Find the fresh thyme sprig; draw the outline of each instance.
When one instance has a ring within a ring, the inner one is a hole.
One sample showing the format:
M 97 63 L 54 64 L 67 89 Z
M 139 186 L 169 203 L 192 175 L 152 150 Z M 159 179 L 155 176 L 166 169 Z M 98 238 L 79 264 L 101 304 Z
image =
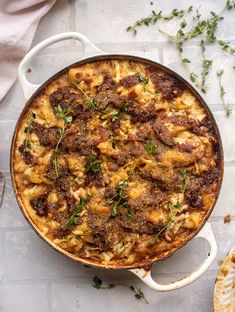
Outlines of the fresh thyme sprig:
M 175 218 L 178 212 L 178 208 L 180 207 L 182 203 L 178 201 L 177 202 L 176 204 L 169 203 L 168 206 L 168 207 L 170 211 L 170 216 L 168 220 L 162 228 L 155 236 L 154 238 L 150 240 L 150 245 L 155 244 L 159 239 L 160 233 L 161 235 L 164 231 L 169 229 L 171 225 L 175 223 Z M 188 171 L 186 168 L 181 168 L 180 170 L 181 180 L 183 183 L 181 190 L 182 194 L 186 194 L 185 193 L 188 189 L 187 183 Z
M 55 109 L 56 111 L 56 116 L 55 114 L 56 119 L 64 119 L 65 123 L 69 123 L 72 122 L 73 118 L 71 114 L 71 111 L 70 110 L 66 108 L 62 108 L 60 104 L 59 103 Z
M 187 25 L 186 21 L 182 21 L 178 30 L 175 37 L 175 43 L 179 58 L 185 69 L 191 81 L 192 81 L 198 88 L 200 84 L 198 80 L 198 76 L 193 72 L 191 71 L 189 67 L 189 63 L 191 63 L 191 61 L 183 55 L 183 46 L 185 39 L 184 40 L 185 34 L 184 30 Z M 168 34 L 161 30 L 158 30 L 168 36 L 169 36 Z
M 117 213 L 117 207 L 120 206 L 128 207 L 128 204 L 127 197 L 125 193 L 125 189 L 126 189 L 128 185 L 128 181 L 126 180 L 121 180 L 118 184 L 116 191 L 116 194 L 109 199 L 108 199 L 107 203 L 110 204 L 112 204 L 112 208 L 111 213 L 112 217 L 116 217 Z
M 27 125 L 24 131 L 25 131 L 26 135 L 26 137 L 24 141 L 24 144 L 23 153 L 28 153 L 32 146 L 31 138 L 31 134 L 33 129 L 33 124 L 32 126 L 33 121 L 36 117 L 35 113 L 31 112 L 30 116 L 27 121 Z
M 188 172 L 186 168 L 181 168 L 180 170 L 181 180 L 183 183 L 182 187 L 181 188 L 182 193 L 185 194 L 185 193 L 188 189 L 187 182 L 186 184 L 187 180 Z
M 83 101 L 86 106 L 90 109 L 97 109 L 96 105 L 96 101 L 95 99 L 90 97 L 79 85 L 81 82 L 80 80 L 80 82 L 76 82 L 73 80 L 71 80 L 71 82 L 85 97 L 84 101 Z
M 217 75 L 219 83 L 220 97 L 225 113 L 226 118 L 227 117 L 230 117 L 231 113 L 232 115 L 232 110 L 230 108 L 229 103 L 228 105 L 225 101 L 225 98 L 224 97 L 226 93 L 225 92 L 224 88 L 222 84 L 222 77 L 224 73 L 224 71 L 220 69 L 220 70 L 217 71 Z
M 211 16 L 207 19 L 203 19 L 199 18 L 197 24 L 192 27 L 189 31 L 181 33 L 181 39 L 182 41 L 186 41 L 196 37 L 200 35 L 202 35 L 204 40 L 210 42 L 212 42 L 216 44 L 225 51 L 231 53 L 231 54 L 235 53 L 235 48 L 231 46 L 230 47 L 230 42 L 226 42 L 222 40 L 220 40 L 216 37 L 215 33 L 217 29 L 219 21 L 223 20 L 224 18 L 218 14 L 214 13 L 216 12 L 211 11 L 210 14 Z M 160 29 L 159 30 L 160 32 L 168 37 L 169 40 L 173 41 L 177 41 L 177 34 L 175 35 L 170 34 Z
M 88 204 L 89 200 L 88 198 L 81 198 L 79 202 L 76 206 L 73 212 L 69 218 L 68 221 L 64 227 L 64 230 L 68 230 L 70 227 L 78 224 L 80 215 L 84 207 Z
M 140 299 L 138 300 L 143 300 L 147 305 L 148 303 L 147 299 L 146 299 L 144 294 L 142 290 L 141 289 L 136 287 L 136 286 L 131 285 L 130 287 L 129 285 L 130 291 L 131 289 L 134 293 L 135 298 Z
M 62 128 L 58 128 L 58 131 L 60 136 L 57 142 L 55 149 L 52 153 L 52 164 L 54 169 L 56 173 L 57 178 L 59 177 L 58 166 L 57 157 L 58 159 L 59 151 L 59 144 L 60 144 L 64 134 L 65 128 L 67 126 L 65 126 L 61 129 Z
M 148 303 L 148 302 L 142 290 L 133 285 L 129 285 L 122 283 L 111 283 L 104 286 L 103 283 L 103 282 L 100 277 L 95 276 L 93 279 L 93 283 L 92 286 L 97 289 L 111 289 L 116 287 L 117 286 L 122 286 L 126 287 L 135 293 L 134 294 L 134 295 L 136 299 L 144 301 L 147 305 Z
M 86 157 L 86 164 L 85 166 L 86 172 L 91 171 L 89 172 L 97 173 L 101 171 L 101 161 L 97 160 L 97 156 L 95 155 L 91 155 Z
M 213 63 L 213 61 L 205 58 L 205 44 L 204 40 L 201 40 L 201 44 L 202 60 L 202 64 L 201 81 L 200 88 L 203 93 L 206 93 L 206 88 L 205 84 L 206 80 L 206 76 L 208 75 L 210 70 Z
M 175 217 L 178 212 L 178 209 L 180 206 L 179 200 L 176 204 L 169 204 L 168 207 L 170 211 L 170 216 L 168 220 L 162 228 L 155 236 L 155 237 L 150 240 L 150 245 L 152 245 L 156 243 L 159 239 L 160 233 L 161 235 L 164 231 L 169 229 L 171 225 L 175 223 Z
M 178 30 L 175 35 L 170 34 L 161 29 L 158 30 L 171 41 L 175 42 L 176 48 L 178 52 L 178 56 L 186 71 L 190 80 L 204 93 L 206 93 L 206 78 L 212 66 L 212 60 L 207 60 L 204 55 L 206 43 L 213 43 L 219 46 L 222 50 L 231 54 L 235 54 L 235 47 L 231 45 L 229 41 L 225 41 L 217 38 L 216 31 L 220 22 L 224 19 L 221 15 L 225 10 L 230 10 L 235 9 L 235 1 L 231 0 L 227 0 L 223 10 L 218 14 L 212 11 L 207 19 L 203 19 L 198 9 L 194 9 L 191 5 L 188 9 L 184 10 L 173 9 L 170 15 L 170 18 L 164 18 L 165 15 L 160 10 L 157 14 L 154 10 L 150 16 L 137 20 L 133 25 L 128 27 L 127 30 L 136 34 L 137 32 L 136 28 L 142 25 L 148 26 L 151 24 L 155 23 L 159 20 L 170 20 L 175 17 L 183 18 L 186 12 L 192 13 L 192 20 L 193 24 L 190 29 L 185 30 L 187 25 L 186 21 L 181 22 Z M 202 58 L 201 63 L 201 76 L 199 80 L 198 75 L 191 71 L 189 65 L 191 61 L 183 55 L 183 48 L 184 42 L 197 37 L 202 36 L 201 45 Z M 221 100 L 226 112 L 226 116 L 231 116 L 231 111 L 225 103 L 224 99 L 223 88 L 221 88 Z
M 72 115 L 70 115 L 71 111 L 65 108 L 62 108 L 58 103 L 58 106 L 56 108 L 56 119 L 62 119 L 64 120 L 64 124 L 63 128 L 58 128 L 59 136 L 55 149 L 52 153 L 52 164 L 54 169 L 56 173 L 56 176 L 59 177 L 58 166 L 57 157 L 58 159 L 59 151 L 59 146 L 64 135 L 65 130 L 67 126 L 67 125 L 71 123 L 73 119 Z
M 194 7 L 190 6 L 185 10 L 174 9 L 168 14 L 163 14 L 162 11 L 156 12 L 153 10 L 151 14 L 147 17 L 142 18 L 138 20 L 132 25 L 128 26 L 126 30 L 132 32 L 135 36 L 137 33 L 137 28 L 143 25 L 148 26 L 151 24 L 153 24 L 160 20 L 167 21 L 171 20 L 175 18 L 181 18 L 187 13 L 191 12 L 194 9 L 192 8 Z
M 129 104 L 127 103 L 125 103 L 121 109 L 122 110 L 118 111 L 111 115 L 111 121 L 114 122 L 119 119 L 122 113 L 127 113 L 129 108 Z M 143 76 L 142 77 L 142 83 L 144 79 L 145 82 L 144 83 L 145 87 L 146 85 L 146 79 L 148 79 L 147 77 Z M 141 78 L 140 79 L 141 81 Z

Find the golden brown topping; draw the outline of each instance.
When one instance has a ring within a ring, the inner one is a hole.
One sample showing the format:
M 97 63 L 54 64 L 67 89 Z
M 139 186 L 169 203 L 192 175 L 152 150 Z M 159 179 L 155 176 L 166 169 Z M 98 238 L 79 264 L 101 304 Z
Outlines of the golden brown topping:
M 79 257 L 107 265 L 117 263 L 126 266 L 141 263 L 150 263 L 152 259 L 158 259 L 176 249 L 194 231 L 200 226 L 213 205 L 219 185 L 220 156 L 220 148 L 214 123 L 208 113 L 190 91 L 175 78 L 154 67 L 136 61 L 106 60 L 77 66 L 52 81 L 30 104 L 30 110 L 26 111 L 18 130 L 16 137 L 14 155 L 14 171 L 17 189 L 28 215 L 41 232 L 57 246 Z

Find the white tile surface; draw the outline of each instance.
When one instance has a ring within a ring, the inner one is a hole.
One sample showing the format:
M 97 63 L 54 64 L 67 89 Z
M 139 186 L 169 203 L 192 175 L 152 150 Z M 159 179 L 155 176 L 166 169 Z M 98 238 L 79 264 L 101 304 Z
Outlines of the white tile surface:
M 88 268 L 71 261 L 53 250 L 37 236 L 25 220 L 18 207 L 12 189 L 9 174 L 9 153 L 12 135 L 16 121 L 24 105 L 23 93 L 17 81 L 0 106 L 0 131 L 1 135 L 0 144 L 0 168 L 6 178 L 6 188 L 2 205 L 0 209 L 0 312 L 49 312 L 80 311 L 91 312 L 107 311 L 114 312 L 122 310 L 124 312 L 138 311 L 185 312 L 212 312 L 214 282 L 218 268 L 217 260 L 199 280 L 185 288 L 169 293 L 155 293 L 128 271 L 112 271 Z M 42 19 L 34 40 L 33 45 L 54 34 L 66 31 L 80 31 L 106 52 L 141 55 L 164 64 L 186 77 L 184 69 L 179 63 L 172 44 L 168 43 L 165 37 L 157 32 L 156 27 L 140 28 L 136 37 L 125 31 L 126 27 L 138 18 L 149 14 L 152 9 L 168 11 L 175 7 L 182 8 L 192 4 L 197 7 L 201 6 L 204 15 L 211 10 L 221 11 L 225 1 L 180 0 L 156 1 L 150 6 L 151 0 L 128 1 L 102 0 L 64 0 L 57 2 L 53 9 Z M 226 165 L 221 193 L 211 218 L 213 228 L 218 245 L 217 259 L 222 259 L 235 243 L 235 201 L 234 196 L 235 162 L 235 120 L 225 118 L 218 94 L 217 79 L 212 77 L 217 66 L 225 68 L 223 82 L 226 89 L 226 100 L 235 108 L 235 90 L 233 86 L 234 74 L 230 67 L 234 65 L 232 56 L 226 55 L 212 45 L 207 51 L 208 57 L 214 60 L 213 70 L 208 80 L 210 88 L 205 98 L 213 112 L 219 127 L 223 142 Z M 61 68 L 81 58 L 83 51 L 80 46 L 69 41 L 44 50 L 35 59 L 31 67 L 32 71 L 28 78 L 34 82 L 41 82 Z M 154 266 L 154 277 L 160 281 L 171 281 L 188 273 L 206 256 L 207 248 L 206 244 L 200 241 L 193 241 L 171 258 Z M 98 275 L 106 282 L 123 282 L 141 287 L 149 301 L 148 305 L 134 298 L 133 293 L 122 285 L 110 290 L 96 290 L 91 286 L 94 275 Z M 234 12 L 226 12 L 226 22 L 222 22 L 217 35 L 234 43 L 235 37 L 232 25 L 234 18 Z M 192 60 L 197 60 L 200 56 L 197 41 L 185 47 L 185 53 Z M 175 20 L 171 25 L 164 23 L 158 25 L 173 34 L 179 21 Z M 227 214 L 232 214 L 232 223 L 224 224 L 223 217 Z M 196 72 L 200 70 L 192 65 L 192 70 Z
M 234 233 L 235 225 L 235 220 L 233 217 L 233 219 L 230 223 L 224 224 L 223 220 L 216 221 L 212 222 L 212 226 L 213 230 L 217 243 L 218 247 L 217 260 L 219 260 L 224 259 L 228 252 L 229 251 L 234 247 L 235 243 L 235 237 Z M 214 261 L 213 266 L 212 264 L 211 269 L 215 269 L 216 271 L 219 267 L 217 261 Z
M 0 208 L 0 229 L 20 227 L 20 228 L 25 227 L 29 227 L 19 208 L 15 198 L 10 179 L 9 174 L 4 173 L 5 179 L 5 190 L 2 205 Z
M 0 285 L 0 312 L 11 312 L 15 311 L 20 312 L 41 312 L 48 311 L 47 295 L 46 286 L 44 285 L 37 285 L 29 283 L 26 285 L 21 284 L 17 285 Z
M 69 304 L 70 312 L 82 311 L 93 312 L 91 311 L 100 312 L 107 310 L 115 312 L 121 311 L 132 312 L 146 311 L 149 312 L 154 311 L 169 312 L 174 311 L 179 312 L 183 311 L 198 312 L 213 312 L 212 300 L 214 281 L 214 274 L 210 272 L 205 274 L 202 278 L 186 288 L 169 293 L 157 293 L 147 287 L 142 285 L 138 280 L 130 280 L 129 283 L 141 288 L 144 292 L 149 304 L 145 304 L 145 303 L 136 299 L 130 290 L 123 286 L 117 286 L 116 288 L 108 290 L 96 290 L 91 285 L 91 281 L 85 282 L 73 282 L 69 284 L 63 283 L 53 284 L 52 291 L 53 312 L 60 312 L 65 311 Z M 160 281 L 164 282 L 165 278 L 160 278 Z

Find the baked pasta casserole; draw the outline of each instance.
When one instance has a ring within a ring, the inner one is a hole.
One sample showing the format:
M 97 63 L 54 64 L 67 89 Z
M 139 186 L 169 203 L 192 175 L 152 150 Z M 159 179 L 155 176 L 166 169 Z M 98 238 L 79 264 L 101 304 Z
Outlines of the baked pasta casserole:
M 13 174 L 17 195 L 27 217 L 41 235 L 59 250 L 90 263 L 111 267 L 118 266 L 127 267 L 159 260 L 169 255 L 182 245 L 202 226 L 216 199 L 220 182 L 221 153 L 217 129 L 211 115 L 184 83 L 180 82 L 177 78 L 152 64 L 139 60 L 107 58 L 102 60 L 87 62 L 70 68 L 51 79 L 30 101 L 22 116 L 15 135 L 13 151 Z

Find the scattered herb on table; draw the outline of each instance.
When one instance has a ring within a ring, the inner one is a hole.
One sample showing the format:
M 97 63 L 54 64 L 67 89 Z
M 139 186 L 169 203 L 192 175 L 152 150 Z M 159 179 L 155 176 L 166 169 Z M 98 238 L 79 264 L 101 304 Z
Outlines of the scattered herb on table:
M 78 224 L 80 215 L 84 207 L 88 204 L 89 200 L 88 198 L 81 198 L 79 202 L 75 207 L 74 211 L 73 212 L 69 218 L 68 221 L 64 227 L 64 230 L 68 230 L 70 227 Z
M 29 152 L 30 148 L 31 150 L 32 145 L 31 138 L 30 139 L 33 128 L 33 124 L 32 126 L 33 121 L 36 117 L 35 113 L 31 112 L 30 116 L 27 121 L 27 125 L 24 131 L 25 131 L 26 135 L 26 137 L 24 141 L 24 147 L 23 152 L 25 153 Z
M 150 141 L 146 143 L 145 142 L 144 147 L 148 154 L 153 155 L 157 154 L 156 153 L 157 144 L 156 146 L 156 144 Z
M 147 299 L 146 299 L 144 294 L 142 290 L 141 289 L 136 287 L 132 285 L 128 288 L 134 292 L 135 298 L 140 299 L 138 300 L 143 300 L 147 305 L 148 303 Z
M 161 11 L 157 12 L 153 11 L 151 15 L 138 19 L 132 26 L 128 26 L 126 30 L 135 34 L 137 33 L 137 28 L 143 25 L 148 26 L 157 22 L 160 20 L 168 21 L 174 18 L 183 18 L 187 12 L 191 18 L 192 16 L 192 26 L 189 26 L 184 19 L 175 34 L 170 34 L 162 29 L 158 30 L 170 40 L 174 42 L 181 62 L 184 66 L 190 80 L 204 93 L 206 93 L 206 78 L 212 66 L 212 60 L 206 59 L 204 54 L 206 46 L 211 43 L 218 45 L 222 50 L 231 54 L 235 54 L 235 47 L 231 45 L 229 41 L 225 41 L 217 38 L 216 33 L 220 23 L 224 18 L 221 14 L 226 10 L 230 10 L 235 9 L 235 1 L 231 0 L 227 0 L 223 9 L 219 14 L 211 10 L 208 18 L 203 18 L 198 9 L 196 9 L 192 6 L 186 9 L 173 9 L 170 14 L 165 14 Z M 189 66 L 191 62 L 191 60 L 183 55 L 183 46 L 185 42 L 197 37 L 201 35 L 201 50 L 202 54 L 201 65 L 201 76 L 199 80 L 198 75 L 191 71 Z M 221 100 L 226 112 L 226 116 L 231 116 L 231 111 L 224 101 L 224 90 L 221 85 Z
M 182 21 L 180 24 L 180 26 L 175 36 L 173 36 L 160 29 L 159 31 L 163 34 L 165 35 L 171 40 L 175 41 L 176 50 L 178 51 L 178 55 L 180 60 L 184 67 L 190 79 L 198 88 L 200 84 L 198 78 L 198 77 L 195 73 L 191 71 L 189 65 L 191 62 L 189 59 L 184 56 L 183 52 L 183 46 L 185 39 L 185 30 L 184 30 L 187 25 L 186 21 Z
M 134 295 L 136 299 L 144 301 L 147 305 L 148 303 L 148 302 L 142 290 L 141 289 L 136 287 L 137 286 L 130 285 L 130 286 L 126 284 L 122 283 L 111 283 L 104 286 L 103 282 L 100 277 L 95 276 L 93 279 L 93 283 L 92 286 L 97 289 L 111 289 L 116 287 L 117 286 L 122 286 L 126 287 L 135 293 L 134 294 Z
M 232 113 L 231 108 L 230 110 L 229 104 L 226 103 L 224 97 L 226 93 L 225 92 L 224 88 L 222 84 L 222 77 L 224 73 L 224 71 L 222 70 L 218 70 L 217 73 L 217 75 L 219 82 L 220 97 L 222 104 L 224 108 L 225 114 L 226 117 L 230 117 L 230 116 Z
M 222 40 L 220 40 L 216 37 L 215 33 L 218 27 L 219 22 L 224 19 L 221 15 L 216 13 L 212 11 L 210 13 L 210 17 L 206 19 L 201 19 L 201 15 L 199 18 L 196 25 L 193 25 L 191 29 L 189 31 L 185 32 L 181 32 L 181 40 L 184 41 L 190 40 L 198 36 L 202 36 L 205 41 L 205 42 L 209 42 L 217 44 L 217 45 L 225 51 L 231 53 L 232 55 L 235 51 L 235 48 L 231 46 L 229 42 L 226 42 Z M 169 40 L 177 42 L 177 34 L 173 35 L 166 32 L 160 29 L 159 30 L 160 32 L 167 36 Z M 181 30 L 179 29 L 177 32 L 177 33 Z
M 206 81 L 206 77 L 209 73 L 210 70 L 213 63 L 213 61 L 205 58 L 205 44 L 204 40 L 201 40 L 201 44 L 202 60 L 202 64 L 201 81 L 200 88 L 203 93 L 206 93 L 206 87 L 205 85 Z
M 89 172 L 97 173 L 101 171 L 101 161 L 99 160 L 97 160 L 97 156 L 95 155 L 91 155 L 86 157 L 86 162 L 85 169 L 86 167 L 86 172 L 91 171 Z
M 153 10 L 151 14 L 147 17 L 142 18 L 138 20 L 132 25 L 128 26 L 126 30 L 134 33 L 135 35 L 137 32 L 137 28 L 143 25 L 148 26 L 151 24 L 153 24 L 160 20 L 168 21 L 173 19 L 176 18 L 181 18 L 187 13 L 191 12 L 194 9 L 192 8 L 194 7 L 190 6 L 185 10 L 174 9 L 168 14 L 163 14 L 163 12 L 162 11 L 156 12 Z
M 115 287 L 115 285 L 113 284 L 108 284 L 107 286 L 103 286 L 103 282 L 99 277 L 95 276 L 93 279 L 94 284 L 92 286 L 97 289 L 110 289 Z

